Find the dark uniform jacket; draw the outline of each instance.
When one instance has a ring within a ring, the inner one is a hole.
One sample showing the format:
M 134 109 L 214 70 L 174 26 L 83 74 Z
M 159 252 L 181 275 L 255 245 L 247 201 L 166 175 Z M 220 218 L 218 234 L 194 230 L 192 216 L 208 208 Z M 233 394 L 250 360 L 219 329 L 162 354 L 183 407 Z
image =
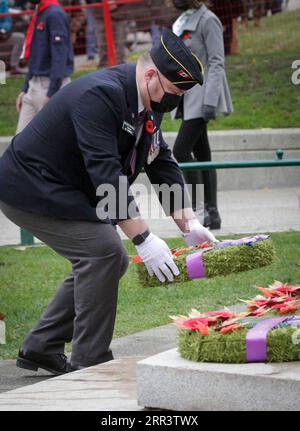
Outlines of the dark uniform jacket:
M 99 185 L 106 183 L 113 185 L 116 190 L 116 199 L 118 199 L 120 176 L 125 181 L 127 188 L 133 182 L 144 166 L 151 183 L 158 184 L 166 183 L 171 186 L 176 183 L 184 190 L 184 182 L 179 167 L 171 156 L 171 152 L 158 129 L 160 149 L 156 158 L 148 165 L 147 158 L 152 138 L 151 130 L 144 128 L 138 144 L 136 171 L 132 174 L 129 162 L 136 139 L 132 127 L 137 116 L 138 100 L 135 71 L 136 65 L 121 65 L 89 74 L 74 81 L 61 89 L 35 117 L 23 131 L 14 137 L 10 145 L 0 160 L 0 200 L 21 209 L 58 218 L 99 221 L 96 212 L 96 207 L 99 201 L 96 190 Z M 184 202 L 176 203 L 174 199 L 171 203 L 170 212 L 184 206 Z M 130 194 L 126 200 L 128 206 L 134 199 Z M 106 222 L 117 222 L 118 216 L 115 221 L 107 218 Z
M 22 89 L 25 93 L 28 91 L 30 79 L 34 76 L 44 76 L 50 78 L 50 84 L 47 96 L 51 97 L 54 93 L 58 91 L 61 86 L 63 78 L 70 76 L 73 71 L 73 49 L 71 39 L 69 21 L 69 17 L 61 7 L 57 5 L 51 5 L 38 14 L 37 20 L 35 26 L 31 46 L 28 67 L 28 72 Z

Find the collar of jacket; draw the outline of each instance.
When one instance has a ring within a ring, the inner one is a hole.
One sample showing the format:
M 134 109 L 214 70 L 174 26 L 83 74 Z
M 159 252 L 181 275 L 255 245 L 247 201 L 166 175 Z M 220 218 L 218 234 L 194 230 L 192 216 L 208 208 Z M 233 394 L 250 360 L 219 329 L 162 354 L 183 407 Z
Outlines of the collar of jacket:
M 200 21 L 203 17 L 205 13 L 206 13 L 208 9 L 204 3 L 195 13 L 190 16 L 188 20 L 184 25 L 184 30 L 191 31 L 195 31 Z

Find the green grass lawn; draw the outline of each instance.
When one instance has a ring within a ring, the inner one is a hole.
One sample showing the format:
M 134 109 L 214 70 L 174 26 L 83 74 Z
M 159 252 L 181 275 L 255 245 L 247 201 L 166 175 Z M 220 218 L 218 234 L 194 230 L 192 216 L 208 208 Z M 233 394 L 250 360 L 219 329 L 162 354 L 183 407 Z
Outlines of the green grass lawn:
M 258 292 L 254 289 L 254 285 L 266 286 L 276 280 L 284 282 L 300 283 L 300 232 L 272 234 L 278 258 L 271 266 L 245 273 L 230 276 L 145 289 L 140 287 L 134 264 L 130 264 L 129 269 L 121 281 L 119 292 L 117 317 L 114 337 L 119 337 L 172 322 L 169 315 L 185 314 L 189 312 L 192 307 L 204 312 L 237 303 L 240 298 L 245 299 L 255 296 Z M 40 246 L 29 248 L 22 252 L 12 247 L 0 247 L 0 312 L 6 315 L 7 337 L 7 345 L 0 345 L 0 358 L 14 358 L 25 335 L 35 323 L 53 295 L 57 286 L 69 272 L 70 264 L 47 247 Z M 183 245 L 182 239 L 167 239 L 168 244 L 172 247 Z M 130 255 L 134 253 L 134 247 L 130 241 L 124 241 Z
M 226 58 L 226 66 L 235 112 L 230 117 L 223 117 L 209 123 L 209 130 L 268 128 L 280 128 L 299 127 L 300 121 L 300 86 L 293 85 L 291 81 L 292 70 L 291 65 L 294 60 L 300 59 L 300 10 L 291 12 L 279 14 L 262 20 L 262 28 L 257 30 L 251 24 L 248 31 L 240 30 L 240 36 L 241 54 L 237 56 L 231 56 Z M 22 85 L 22 80 L 18 78 L 7 79 L 7 85 L 0 85 L 0 136 L 14 135 L 17 121 L 17 115 L 15 109 L 15 99 Z M 163 131 L 177 131 L 181 121 L 171 121 L 169 113 L 164 119 L 162 126 Z M 128 61 L 135 61 L 140 53 L 130 55 Z M 82 71 L 74 74 L 74 78 L 87 72 Z

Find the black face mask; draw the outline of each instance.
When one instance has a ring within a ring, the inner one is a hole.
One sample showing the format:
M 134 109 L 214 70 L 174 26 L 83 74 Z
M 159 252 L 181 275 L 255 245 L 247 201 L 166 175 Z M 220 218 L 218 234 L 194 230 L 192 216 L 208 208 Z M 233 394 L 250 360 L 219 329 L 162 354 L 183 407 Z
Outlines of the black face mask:
M 151 108 L 154 112 L 158 112 L 162 113 L 169 112 L 176 108 L 179 104 L 182 96 L 179 96 L 171 93 L 165 92 L 164 88 L 161 82 L 159 75 L 158 76 L 160 84 L 164 91 L 164 94 L 160 102 L 153 101 L 151 98 L 147 82 L 147 89 L 150 101 Z
M 175 8 L 181 11 L 185 11 L 189 9 L 189 6 L 187 1 L 185 0 L 173 0 L 173 5 L 174 3 Z

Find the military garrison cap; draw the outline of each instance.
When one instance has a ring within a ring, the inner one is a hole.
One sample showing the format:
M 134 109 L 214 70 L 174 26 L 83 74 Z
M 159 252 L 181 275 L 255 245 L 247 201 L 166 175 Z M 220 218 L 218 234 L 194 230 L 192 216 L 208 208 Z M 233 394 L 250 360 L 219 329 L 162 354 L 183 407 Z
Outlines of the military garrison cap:
M 150 55 L 154 63 L 158 69 L 166 78 L 180 89 L 187 90 L 191 88 L 198 83 L 201 85 L 203 84 L 203 67 L 200 60 L 197 57 L 184 43 L 180 38 L 173 33 L 170 29 L 164 28 L 161 34 L 160 42 L 151 48 Z

